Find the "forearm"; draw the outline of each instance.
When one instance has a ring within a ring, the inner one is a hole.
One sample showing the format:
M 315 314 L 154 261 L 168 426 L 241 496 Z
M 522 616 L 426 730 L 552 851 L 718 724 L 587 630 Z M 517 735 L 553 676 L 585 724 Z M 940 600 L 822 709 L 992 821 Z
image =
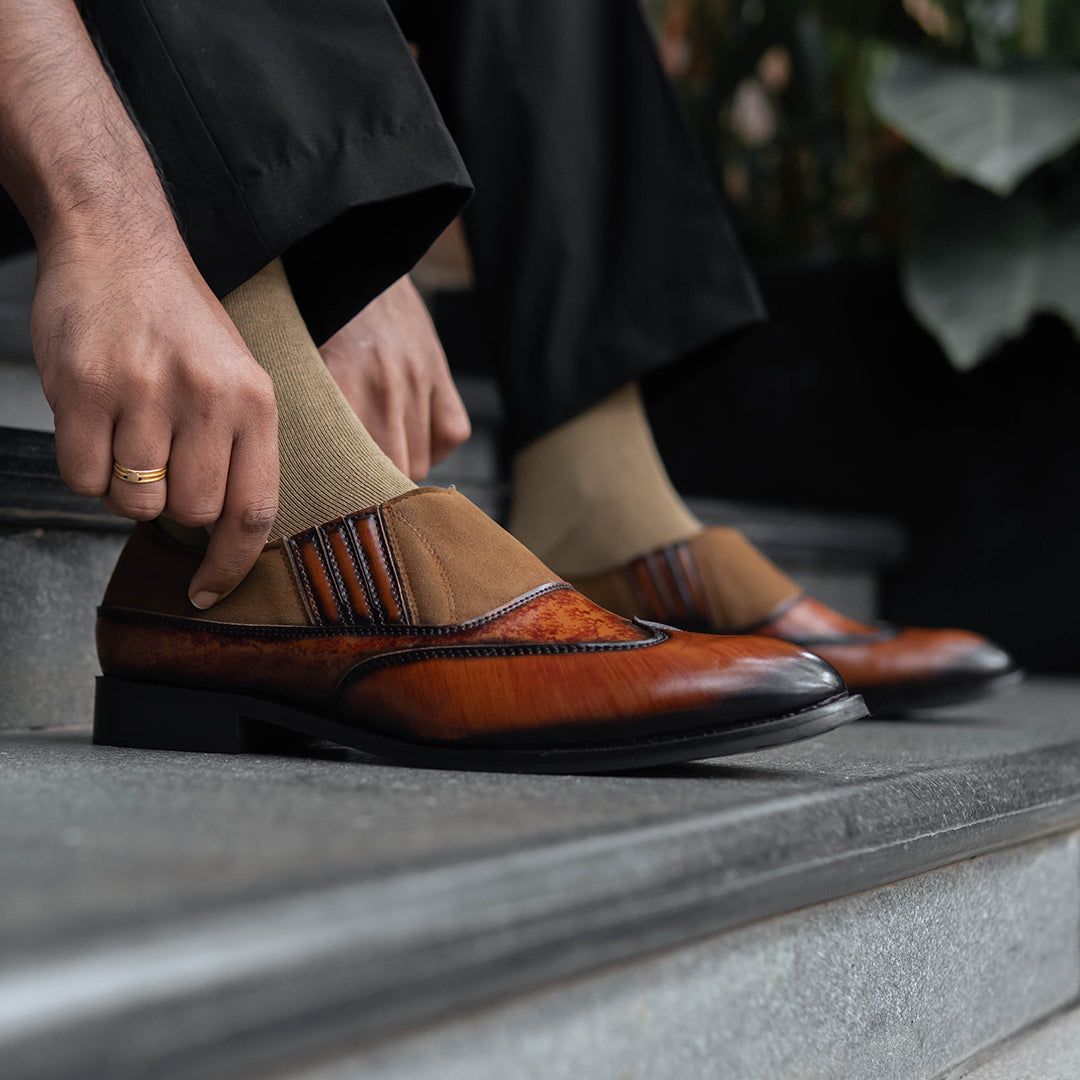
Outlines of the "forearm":
M 0 0 L 0 181 L 18 205 L 41 248 L 68 239 L 136 238 L 142 244 L 179 244 L 179 236 L 152 161 L 100 61 L 72 0 Z

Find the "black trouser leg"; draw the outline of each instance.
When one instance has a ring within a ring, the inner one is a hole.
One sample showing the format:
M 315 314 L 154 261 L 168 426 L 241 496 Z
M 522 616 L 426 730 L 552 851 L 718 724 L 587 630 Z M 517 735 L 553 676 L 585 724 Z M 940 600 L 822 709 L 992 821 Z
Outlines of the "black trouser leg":
M 520 446 L 587 408 L 617 388 L 762 316 L 756 288 L 657 58 L 654 43 L 635 0 L 396 0 L 392 5 L 407 35 L 420 46 L 420 63 L 478 189 L 465 218 L 475 266 L 478 314 L 500 372 L 515 446 Z
M 80 0 L 80 6 L 137 123 L 153 148 L 187 245 L 204 278 L 220 297 L 234 289 L 282 254 L 296 298 L 314 338 L 321 343 L 412 266 L 465 202 L 471 187 L 465 169 L 385 0 L 324 0 L 307 5 L 287 0 Z

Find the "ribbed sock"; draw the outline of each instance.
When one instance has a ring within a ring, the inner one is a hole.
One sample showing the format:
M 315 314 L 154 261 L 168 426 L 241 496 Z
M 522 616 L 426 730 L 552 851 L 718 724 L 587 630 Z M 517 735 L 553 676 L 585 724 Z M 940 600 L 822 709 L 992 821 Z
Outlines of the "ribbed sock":
M 516 455 L 513 468 L 514 492 L 510 531 L 559 574 L 569 577 L 586 577 L 604 572 L 652 550 L 696 536 L 703 529 L 673 488 L 655 444 L 637 385 L 632 383 L 585 412 L 538 439 Z
M 279 415 L 280 490 L 279 511 L 269 539 L 277 539 L 402 494 L 416 486 L 394 466 L 363 427 L 326 368 L 298 310 L 281 262 L 276 260 L 225 298 L 223 304 L 253 354 L 273 380 Z

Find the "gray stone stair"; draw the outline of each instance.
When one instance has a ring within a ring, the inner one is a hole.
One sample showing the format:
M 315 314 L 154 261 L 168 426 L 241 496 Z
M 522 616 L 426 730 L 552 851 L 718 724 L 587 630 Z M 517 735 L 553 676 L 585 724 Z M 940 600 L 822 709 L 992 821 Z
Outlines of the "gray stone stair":
M 30 353 L 29 310 L 33 291 L 36 261 L 35 254 L 31 254 L 0 260 L 0 357 L 28 357 Z
M 5 1078 L 231 1077 L 426 1079 L 549 1078 L 933 1078 L 983 1066 L 989 1049 L 1077 1002 L 1080 977 L 1080 686 L 1041 679 L 1008 698 L 918 721 L 861 723 L 806 743 L 738 758 L 618 776 L 523 777 L 406 770 L 338 749 L 306 757 L 229 757 L 92 748 L 84 728 L 0 735 L 0 1058 Z
M 1001 1080 L 1039 1061 L 1039 1080 L 1075 1075 L 1080 964 L 1080 682 L 1036 680 L 1011 697 L 908 722 L 863 723 L 796 746 L 725 760 L 617 776 L 517 777 L 408 770 L 330 746 L 303 756 L 224 757 L 93 748 L 88 740 L 93 675 L 92 612 L 127 526 L 66 491 L 55 472 L 49 414 L 25 354 L 25 294 L 0 316 L 0 428 L 0 1030 L 2 1080 L 353 1080 L 638 1080 L 804 1080 Z M 737 524 L 820 598 L 864 617 L 874 614 L 877 572 L 903 553 L 903 536 L 882 520 L 711 502 L 693 506 L 705 522 Z M 489 383 L 464 383 L 476 434 L 431 480 L 456 484 L 492 513 L 506 506 L 494 466 L 499 406 Z M 25 292 L 27 263 L 11 280 Z
M 987 1055 L 980 1055 L 984 1060 L 949 1072 L 942 1080 L 960 1080 L 963 1076 L 970 1080 L 1075 1080 L 1080 1074 L 1080 1009 L 1073 1009 L 1057 1015 L 997 1047 Z
M 1080 986 L 1080 685 L 1040 680 L 1011 697 L 929 720 L 860 724 L 806 744 L 725 761 L 611 777 L 505 777 L 405 770 L 330 747 L 309 757 L 220 757 L 91 748 L 92 610 L 125 528 L 58 482 L 48 432 L 0 432 L 0 687 L 0 1073 L 6 1079 L 279 1077 L 283 1080 L 572 1077 L 957 1078 L 1017 1050 L 1016 1036 L 1075 1004 Z M 872 581 L 877 564 L 896 555 L 899 538 L 883 523 L 713 505 L 781 557 Z M 462 472 L 482 494 L 493 491 L 482 456 Z

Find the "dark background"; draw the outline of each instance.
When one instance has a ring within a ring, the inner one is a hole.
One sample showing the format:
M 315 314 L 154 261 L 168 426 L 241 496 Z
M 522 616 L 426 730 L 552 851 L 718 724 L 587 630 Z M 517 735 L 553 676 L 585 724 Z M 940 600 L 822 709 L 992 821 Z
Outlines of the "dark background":
M 1080 595 L 1080 514 L 1074 492 L 1080 466 L 1076 416 L 1080 393 L 1080 351 L 1069 329 L 1053 317 L 1037 318 L 1026 335 L 968 373 L 957 372 L 904 305 L 894 266 L 886 260 L 760 271 L 771 322 L 695 354 L 645 382 L 644 392 L 657 440 L 676 487 L 684 494 L 833 510 L 857 510 L 885 514 L 901 522 L 909 536 L 909 559 L 886 574 L 881 605 L 886 619 L 914 625 L 962 626 L 985 633 L 1008 648 L 1031 670 L 1076 671 L 1080 666 L 1073 625 L 1073 598 Z M 490 372 L 481 344 L 470 331 L 470 297 L 450 294 L 436 303 L 439 328 L 456 371 Z

